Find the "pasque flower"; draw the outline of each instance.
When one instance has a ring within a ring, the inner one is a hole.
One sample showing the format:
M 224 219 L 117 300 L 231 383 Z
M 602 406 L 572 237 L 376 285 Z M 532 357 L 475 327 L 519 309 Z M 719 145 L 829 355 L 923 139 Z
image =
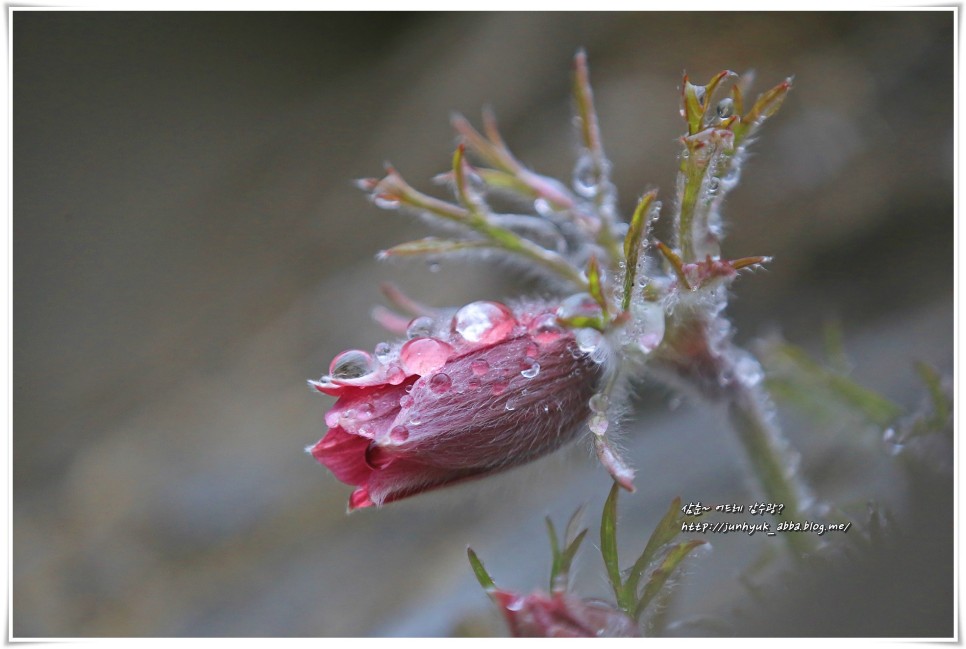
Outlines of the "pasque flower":
M 639 627 L 630 617 L 610 604 L 600 600 L 586 599 L 561 591 L 548 594 L 540 591 L 524 596 L 497 588 L 489 594 L 500 608 L 513 635 L 517 637 L 634 637 L 640 635 Z
M 590 413 L 589 401 L 597 386 L 600 370 L 594 358 L 595 344 L 603 344 L 599 336 L 582 336 L 558 323 L 558 306 L 546 302 L 522 303 L 512 308 L 497 302 L 479 301 L 444 315 L 416 317 L 408 327 L 409 339 L 395 344 L 380 343 L 372 354 L 359 350 L 344 351 L 333 360 L 327 377 L 309 383 L 319 391 L 339 398 L 325 417 L 329 430 L 309 451 L 340 480 L 356 487 L 349 500 L 349 509 L 376 506 L 434 488 L 516 466 L 553 451 L 576 437 Z

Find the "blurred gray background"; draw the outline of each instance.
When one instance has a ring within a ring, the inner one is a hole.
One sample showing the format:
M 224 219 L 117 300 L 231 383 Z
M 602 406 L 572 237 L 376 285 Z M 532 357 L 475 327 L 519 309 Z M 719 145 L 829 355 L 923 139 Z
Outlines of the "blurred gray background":
M 501 585 L 525 591 L 544 586 L 549 562 L 542 519 L 548 512 L 560 523 L 583 501 L 593 528 L 609 479 L 583 445 L 514 472 L 346 517 L 348 489 L 302 452 L 324 433 L 323 415 L 332 400 L 305 389 L 343 348 L 374 346 L 384 336 L 368 317 L 381 281 L 394 280 L 419 299 L 445 306 L 532 290 L 503 270 L 458 264 L 433 274 L 423 263 L 379 265 L 376 250 L 425 234 L 423 226 L 374 208 L 349 181 L 378 174 L 388 158 L 420 189 L 447 167 L 454 141 L 448 115 L 460 110 L 478 124 L 481 105 L 492 105 L 517 156 L 538 171 L 568 179 L 575 138 L 570 127 L 569 72 L 574 51 L 587 48 L 602 127 L 626 214 L 641 191 L 657 185 L 666 202 L 673 194 L 680 74 L 703 81 L 722 68 L 757 71 L 757 91 L 795 74 L 795 87 L 779 115 L 767 123 L 727 207 L 726 256 L 773 255 L 770 271 L 741 277 L 731 309 L 742 342 L 774 330 L 814 351 L 824 322 L 841 321 L 857 380 L 912 409 L 923 396 L 911 363 L 923 359 L 951 376 L 953 361 L 953 14 L 949 12 L 821 13 L 133 13 L 20 11 L 12 13 L 14 254 L 13 629 L 14 636 L 329 636 L 489 634 L 504 631 L 466 564 L 465 546 L 472 544 Z M 638 471 L 638 494 L 622 497 L 621 543 L 630 558 L 675 495 L 688 500 L 751 502 L 756 494 L 720 412 L 644 386 L 623 432 L 629 459 Z M 843 505 L 883 500 L 904 516 L 921 509 L 873 429 L 813 421 L 783 410 L 789 436 L 803 454 L 803 472 L 821 499 Z M 751 634 L 756 602 L 738 576 L 781 541 L 759 536 L 710 538 L 715 549 L 688 568 L 671 619 L 728 618 L 731 626 L 678 625 L 677 633 Z M 905 589 L 901 616 L 860 587 L 850 604 L 882 623 L 885 635 L 950 635 L 952 512 L 933 498 L 928 562 L 892 574 L 884 561 L 876 577 Z M 785 610 L 777 635 L 820 630 L 822 590 Z M 581 595 L 607 595 L 600 558 L 587 542 L 576 577 Z

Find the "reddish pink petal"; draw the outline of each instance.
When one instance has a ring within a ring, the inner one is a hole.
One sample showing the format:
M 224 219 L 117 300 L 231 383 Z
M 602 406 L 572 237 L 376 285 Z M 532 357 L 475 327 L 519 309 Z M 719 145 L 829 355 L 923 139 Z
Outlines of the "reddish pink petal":
M 311 451 L 312 455 L 332 472 L 338 479 L 347 484 L 356 485 L 364 485 L 372 470 L 365 462 L 365 453 L 369 443 L 367 439 L 347 433 L 342 428 L 336 427 L 329 430 L 325 436 Z

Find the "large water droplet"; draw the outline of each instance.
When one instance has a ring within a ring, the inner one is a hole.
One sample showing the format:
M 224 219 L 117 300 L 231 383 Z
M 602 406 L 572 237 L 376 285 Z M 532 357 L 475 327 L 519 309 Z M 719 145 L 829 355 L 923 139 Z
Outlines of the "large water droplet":
M 404 344 L 400 352 L 400 362 L 407 373 L 423 376 L 429 374 L 443 366 L 453 351 L 450 345 L 440 340 L 433 338 L 415 338 Z
M 718 102 L 716 109 L 716 114 L 719 119 L 726 119 L 732 115 L 734 111 L 734 103 L 732 98 L 727 97 Z
M 444 373 L 438 373 L 431 378 L 429 382 L 430 390 L 437 394 L 442 394 L 450 390 L 452 383 L 451 377 Z
M 540 371 L 540 364 L 534 361 L 530 363 L 527 367 L 520 372 L 523 377 L 529 379 L 536 377 Z
M 399 367 L 395 365 L 389 367 L 386 374 L 388 382 L 392 385 L 399 385 L 406 379 L 406 373 Z
M 549 344 L 561 338 L 565 333 L 563 328 L 558 324 L 556 315 L 552 313 L 544 313 L 533 320 L 528 327 L 528 332 L 531 338 L 541 344 Z
M 462 336 L 466 341 L 476 344 L 492 344 L 504 340 L 512 331 L 517 322 L 509 308 L 499 303 L 487 301 L 479 301 L 468 304 L 457 311 L 453 319 L 452 325 L 453 331 Z
M 360 350 L 349 350 L 341 353 L 334 358 L 330 366 L 330 374 L 332 378 L 342 380 L 359 378 L 367 375 L 373 371 L 373 359 L 367 352 Z
M 421 337 L 428 337 L 434 332 L 434 323 L 433 319 L 427 316 L 421 316 L 411 320 L 406 330 L 407 338 L 411 339 Z
M 413 405 L 414 399 L 411 395 L 405 394 L 400 398 L 399 403 L 400 407 L 404 409 L 409 408 Z
M 605 413 L 609 406 L 609 398 L 606 394 L 598 393 L 590 398 L 589 405 L 592 411 L 596 413 Z
M 588 328 L 584 328 L 577 331 L 575 338 L 579 350 L 584 353 L 592 353 L 596 351 L 601 342 L 602 338 L 601 333 L 596 330 Z
M 395 442 L 403 442 L 407 440 L 409 436 L 409 431 L 407 427 L 403 425 L 399 425 L 392 428 L 389 435 L 391 440 Z
M 474 375 L 479 376 L 483 376 L 489 371 L 490 367 L 488 362 L 479 358 L 478 360 L 474 360 L 471 364 L 471 369 Z
M 392 348 L 390 344 L 386 342 L 379 342 L 375 348 L 375 358 L 381 363 L 387 363 L 391 357 Z

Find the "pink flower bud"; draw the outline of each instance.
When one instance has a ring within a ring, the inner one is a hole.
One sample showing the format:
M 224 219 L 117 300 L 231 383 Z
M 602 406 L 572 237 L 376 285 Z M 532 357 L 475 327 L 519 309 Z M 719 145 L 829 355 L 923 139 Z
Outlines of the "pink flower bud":
M 420 335 L 394 345 L 380 343 L 373 356 L 359 349 L 341 353 L 333 362 L 328 376 L 310 385 L 339 399 L 325 417 L 329 432 L 309 451 L 340 480 L 356 487 L 349 499 L 349 509 L 380 505 L 444 485 L 489 474 L 534 460 L 574 439 L 590 414 L 588 403 L 595 389 L 601 370 L 591 351 L 578 345 L 574 332 L 555 324 L 555 305 L 544 303 L 523 304 L 514 310 L 495 302 L 474 302 L 458 310 L 451 318 L 421 321 L 409 331 Z
M 634 637 L 640 635 L 639 628 L 631 618 L 608 603 L 597 600 L 585 600 L 564 592 L 549 594 L 537 592 L 524 596 L 498 589 L 491 591 L 490 596 L 500 607 L 514 636 L 519 637 Z

